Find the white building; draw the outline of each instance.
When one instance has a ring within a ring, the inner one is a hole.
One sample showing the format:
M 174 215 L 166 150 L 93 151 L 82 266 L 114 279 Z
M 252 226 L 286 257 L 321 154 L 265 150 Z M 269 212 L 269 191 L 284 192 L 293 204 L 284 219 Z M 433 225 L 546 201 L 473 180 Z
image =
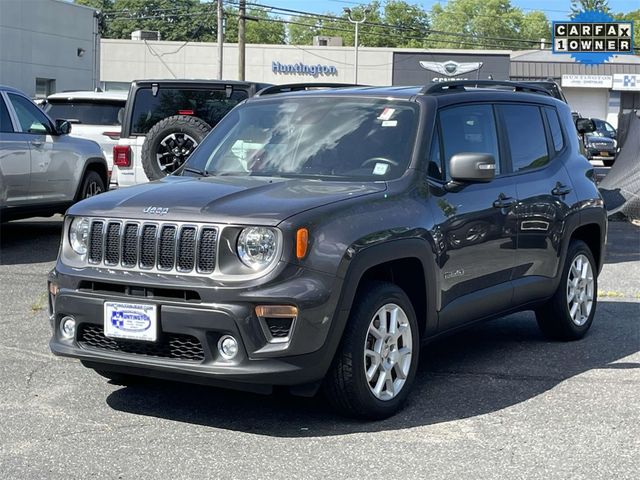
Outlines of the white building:
M 452 79 L 537 80 L 553 79 L 561 85 L 572 109 L 586 116 L 606 119 L 616 126 L 618 112 L 640 107 L 640 57 L 629 55 L 618 55 L 603 65 L 589 66 L 577 63 L 570 56 L 554 54 L 547 50 L 514 51 L 374 48 L 361 47 L 359 53 L 358 84 L 389 85 L 425 84 Z M 102 39 L 101 44 L 101 79 L 105 85 L 125 84 L 135 79 L 168 78 L 186 78 L 217 79 L 218 52 L 216 43 L 192 43 L 160 41 Z M 252 81 L 278 84 L 315 81 L 349 83 L 354 82 L 354 48 L 349 46 L 329 46 L 255 45 L 246 45 L 246 59 L 245 78 Z M 238 79 L 238 52 L 236 43 L 228 43 L 224 46 L 223 79 Z M 475 64 L 480 67 L 469 71 L 460 66 Z
M 43 97 L 55 91 L 92 89 L 98 84 L 99 66 L 99 38 L 93 9 L 58 0 L 0 0 L 0 84 L 8 85 L 19 89 L 33 97 Z

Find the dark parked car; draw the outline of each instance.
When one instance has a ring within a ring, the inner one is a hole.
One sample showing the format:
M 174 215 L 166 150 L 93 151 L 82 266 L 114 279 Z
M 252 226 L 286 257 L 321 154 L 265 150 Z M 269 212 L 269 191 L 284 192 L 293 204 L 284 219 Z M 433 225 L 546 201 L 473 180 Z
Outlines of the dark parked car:
M 396 412 L 407 397 L 417 369 L 420 346 L 465 326 L 520 310 L 535 310 L 540 329 L 552 339 L 575 340 L 585 336 L 593 321 L 597 302 L 597 277 L 603 263 L 608 220 L 591 166 L 581 154 L 569 107 L 539 88 L 514 83 L 462 81 L 427 87 L 354 88 L 255 96 L 230 112 L 203 141 L 181 169 L 160 181 L 107 193 L 73 206 L 65 220 L 63 242 L 57 264 L 49 276 L 51 348 L 55 354 L 76 358 L 112 381 L 127 384 L 145 376 L 271 392 L 274 386 L 286 387 L 296 394 L 313 395 L 321 388 L 330 402 L 343 413 L 369 418 L 383 418 Z
M 598 159 L 602 161 L 605 166 L 609 166 L 613 165 L 618 150 L 616 129 L 612 125 L 605 121 L 600 119 L 592 118 L 595 126 L 595 131 L 585 135 L 584 140 L 585 151 L 588 159 Z

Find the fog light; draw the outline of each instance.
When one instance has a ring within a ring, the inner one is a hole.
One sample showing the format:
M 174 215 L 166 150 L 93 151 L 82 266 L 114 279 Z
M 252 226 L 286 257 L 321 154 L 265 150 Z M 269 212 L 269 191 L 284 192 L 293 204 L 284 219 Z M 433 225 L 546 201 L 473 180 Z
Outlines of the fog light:
M 238 353 L 238 344 L 235 338 L 229 335 L 225 335 L 219 339 L 218 344 L 218 349 L 221 356 L 226 359 L 229 360 L 233 359 Z
M 60 332 L 63 338 L 70 339 L 74 339 L 75 335 L 76 322 L 74 318 L 67 316 L 63 317 L 60 323 Z

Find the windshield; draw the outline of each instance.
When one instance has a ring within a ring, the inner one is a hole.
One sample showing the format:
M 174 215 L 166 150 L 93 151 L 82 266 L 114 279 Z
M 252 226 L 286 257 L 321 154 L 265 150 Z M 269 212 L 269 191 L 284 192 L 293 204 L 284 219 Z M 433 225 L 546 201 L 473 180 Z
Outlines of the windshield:
M 125 101 L 117 102 L 68 101 L 60 102 L 50 100 L 44 110 L 52 119 L 64 119 L 76 123 L 92 125 L 119 125 L 118 116 L 118 112 L 125 106 Z
M 249 103 L 232 111 L 211 133 L 189 159 L 183 174 L 240 175 L 319 177 L 371 180 L 387 180 L 400 177 L 409 165 L 416 132 L 418 112 L 415 103 L 374 99 L 299 97 L 287 99 Z

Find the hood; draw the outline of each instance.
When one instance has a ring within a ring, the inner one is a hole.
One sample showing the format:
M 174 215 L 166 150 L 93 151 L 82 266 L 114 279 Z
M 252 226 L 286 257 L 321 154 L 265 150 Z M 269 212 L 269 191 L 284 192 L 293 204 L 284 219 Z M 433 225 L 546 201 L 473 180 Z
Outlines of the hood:
M 306 179 L 289 179 L 265 177 L 190 177 L 170 176 L 158 181 L 120 189 L 95 196 L 74 205 L 68 212 L 73 215 L 99 216 L 128 219 L 249 224 L 274 226 L 289 217 L 309 209 L 386 190 L 385 182 L 368 183 L 325 181 Z

